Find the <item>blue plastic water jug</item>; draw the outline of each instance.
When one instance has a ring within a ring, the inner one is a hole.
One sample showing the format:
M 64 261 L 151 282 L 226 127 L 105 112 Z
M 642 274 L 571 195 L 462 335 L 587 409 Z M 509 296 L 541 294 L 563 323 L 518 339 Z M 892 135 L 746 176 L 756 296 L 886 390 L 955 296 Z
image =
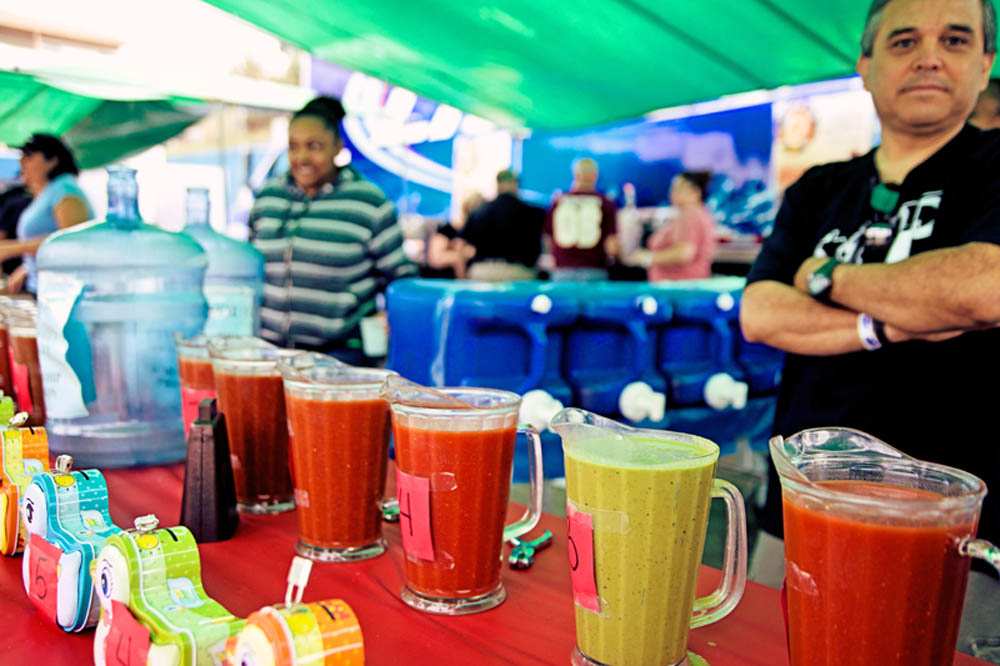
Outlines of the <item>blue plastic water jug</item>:
M 71 454 L 81 467 L 96 466 L 104 468 L 172 462 L 184 458 L 186 450 L 182 429 L 179 383 L 174 336 L 178 333 L 187 338 L 203 330 L 208 308 L 201 288 L 208 260 L 203 249 L 190 236 L 169 232 L 143 222 L 138 211 L 135 171 L 124 167 L 109 169 L 107 219 L 79 225 L 52 235 L 38 251 L 39 285 L 38 342 L 48 416 L 47 424 L 52 452 Z
M 263 296 L 264 274 L 264 256 L 249 243 L 235 240 L 215 231 L 209 224 L 209 190 L 202 188 L 188 188 L 187 193 L 187 223 L 185 232 L 196 240 L 208 255 L 208 266 L 204 281 L 204 294 L 209 306 L 208 319 L 203 333 L 208 336 L 254 336 L 259 332 L 260 306 Z

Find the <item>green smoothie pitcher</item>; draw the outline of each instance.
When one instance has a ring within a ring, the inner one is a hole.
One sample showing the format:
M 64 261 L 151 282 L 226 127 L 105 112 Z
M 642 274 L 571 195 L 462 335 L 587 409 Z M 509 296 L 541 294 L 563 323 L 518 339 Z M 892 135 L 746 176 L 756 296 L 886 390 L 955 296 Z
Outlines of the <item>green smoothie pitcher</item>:
M 677 666 L 686 663 L 688 630 L 719 621 L 736 607 L 744 593 L 747 571 L 747 541 L 745 511 L 741 492 L 730 483 L 714 478 L 720 448 L 709 440 L 680 433 L 632 428 L 579 409 L 564 409 L 552 419 L 551 426 L 563 439 L 567 486 L 568 546 L 575 605 L 577 646 L 571 661 L 575 665 L 648 666 Z M 719 588 L 707 597 L 694 598 L 706 533 L 710 500 L 715 496 L 726 501 L 728 531 L 723 580 Z

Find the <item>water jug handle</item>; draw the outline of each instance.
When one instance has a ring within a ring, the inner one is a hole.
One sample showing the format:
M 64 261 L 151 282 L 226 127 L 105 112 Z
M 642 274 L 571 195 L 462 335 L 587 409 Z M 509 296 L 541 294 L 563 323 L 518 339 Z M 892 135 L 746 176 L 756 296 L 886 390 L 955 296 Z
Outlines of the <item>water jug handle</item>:
M 726 505 L 727 521 L 727 537 L 722 581 L 717 589 L 707 596 L 695 599 L 693 613 L 690 625 L 692 629 L 720 621 L 736 608 L 744 593 L 747 580 L 747 532 L 744 499 L 739 489 L 727 481 L 716 479 L 713 484 L 712 497 L 723 499 Z
M 503 542 L 521 536 L 532 530 L 537 524 L 542 514 L 544 474 L 540 434 L 533 428 L 519 428 L 518 434 L 526 434 L 531 445 L 531 454 L 529 458 L 530 493 L 529 503 L 522 517 L 514 523 L 505 526 L 503 534 Z

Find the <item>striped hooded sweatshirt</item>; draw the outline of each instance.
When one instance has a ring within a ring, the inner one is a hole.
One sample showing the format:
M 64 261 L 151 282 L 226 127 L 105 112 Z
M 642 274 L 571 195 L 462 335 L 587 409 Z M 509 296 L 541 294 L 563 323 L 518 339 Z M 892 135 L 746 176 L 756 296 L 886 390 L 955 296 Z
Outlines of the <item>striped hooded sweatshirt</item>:
M 402 231 L 397 221 L 396 209 L 380 189 L 349 168 L 339 169 L 336 182 L 325 184 L 311 200 L 287 174 L 269 182 L 258 195 L 249 217 L 254 244 L 266 258 L 264 303 L 261 314 L 263 337 L 280 345 L 317 348 L 334 347 L 357 335 L 359 320 L 375 311 L 375 297 L 395 278 L 416 274 L 416 267 L 404 256 Z

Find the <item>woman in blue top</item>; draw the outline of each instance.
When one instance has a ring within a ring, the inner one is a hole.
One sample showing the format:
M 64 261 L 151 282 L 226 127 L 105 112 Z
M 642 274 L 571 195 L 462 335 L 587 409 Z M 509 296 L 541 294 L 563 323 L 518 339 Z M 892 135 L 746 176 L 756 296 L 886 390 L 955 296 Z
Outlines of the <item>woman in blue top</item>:
M 24 263 L 8 277 L 8 291 L 15 293 L 23 288 L 34 294 L 37 289 L 35 254 L 42 243 L 51 233 L 83 222 L 93 217 L 91 206 L 76 180 L 79 170 L 72 154 L 65 144 L 55 136 L 35 133 L 20 149 L 22 153 L 20 161 L 22 179 L 34 200 L 21 214 L 17 228 L 17 239 L 0 241 L 0 261 L 22 254 Z

